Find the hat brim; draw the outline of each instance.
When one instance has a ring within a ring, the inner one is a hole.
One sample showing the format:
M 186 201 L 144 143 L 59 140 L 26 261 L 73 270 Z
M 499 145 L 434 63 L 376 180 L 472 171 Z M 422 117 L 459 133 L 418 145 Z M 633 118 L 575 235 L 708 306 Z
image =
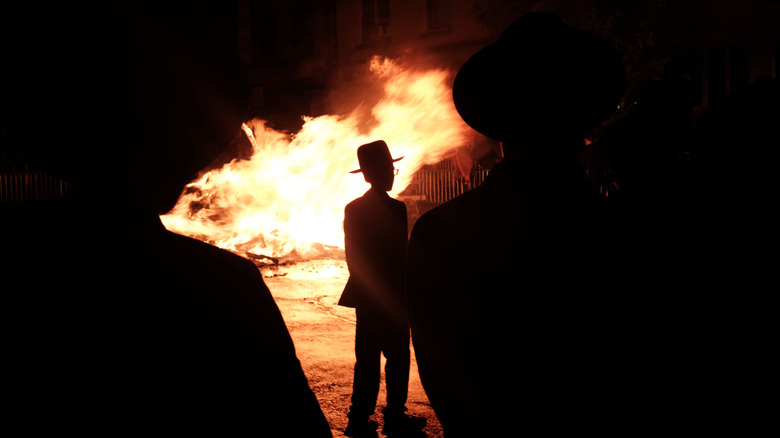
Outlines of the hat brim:
M 524 99 L 520 95 L 525 94 L 521 83 L 511 81 L 507 67 L 502 61 L 501 51 L 497 43 L 493 43 L 480 50 L 465 62 L 456 75 L 452 90 L 453 99 L 456 109 L 463 120 L 476 131 L 488 137 L 501 140 L 506 137 L 506 130 L 516 124 L 510 121 L 524 118 L 523 113 L 528 116 L 534 112 L 532 98 Z
M 358 169 L 350 171 L 349 172 L 350 174 L 361 173 L 363 172 L 363 169 Z M 393 159 L 392 158 L 392 162 L 396 162 L 399 161 L 405 157 L 403 156 L 401 156 L 401 157 Z
M 456 75 L 453 85 L 453 100 L 457 111 L 468 125 L 485 136 L 502 141 L 512 138 L 517 130 L 544 129 L 548 133 L 583 134 L 601 123 L 618 107 L 625 84 L 625 70 L 620 56 L 611 44 L 603 39 L 587 32 L 557 24 L 540 14 L 530 14 L 512 24 L 496 42 L 484 47 L 466 61 Z

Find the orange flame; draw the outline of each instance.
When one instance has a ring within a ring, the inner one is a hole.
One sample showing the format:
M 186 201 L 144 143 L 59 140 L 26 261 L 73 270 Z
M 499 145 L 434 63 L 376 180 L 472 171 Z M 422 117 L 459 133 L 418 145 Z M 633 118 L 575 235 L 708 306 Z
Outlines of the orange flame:
M 386 58 L 374 57 L 370 64 L 370 71 L 384 83 L 384 96 L 372 109 L 373 122 L 368 132 L 362 132 L 357 115 L 303 117 L 304 123 L 298 134 L 290 135 L 268 128 L 263 120 L 254 119 L 243 126 L 253 148 L 251 159 L 232 161 L 221 168 L 204 173 L 189 185 L 171 212 L 160 217 L 168 230 L 202 240 L 242 255 L 260 254 L 279 259 L 312 259 L 343 255 L 343 210 L 346 204 L 366 191 L 369 187 L 360 174 L 348 174 L 358 167 L 356 152 L 359 145 L 378 139 L 386 140 L 394 157 L 406 157 L 395 164 L 399 171 L 391 196 L 396 196 L 408 186 L 416 172 L 424 165 L 438 162 L 466 144 L 469 131 L 454 108 L 448 83 L 449 72 L 443 70 L 411 71 Z

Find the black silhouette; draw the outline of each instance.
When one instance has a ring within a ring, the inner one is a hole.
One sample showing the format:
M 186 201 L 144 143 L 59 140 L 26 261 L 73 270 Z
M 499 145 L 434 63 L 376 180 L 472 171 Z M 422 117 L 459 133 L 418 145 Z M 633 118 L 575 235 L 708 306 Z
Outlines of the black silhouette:
M 409 323 L 404 301 L 406 256 L 408 233 L 406 208 L 405 204 L 390 197 L 387 192 L 392 189 L 395 174 L 393 164 L 402 158 L 393 159 L 385 142 L 380 140 L 358 147 L 358 157 L 360 168 L 350 173 L 362 172 L 371 187 L 363 196 L 346 205 L 344 223 L 346 256 L 350 276 L 339 302 L 340 306 L 355 307 L 357 319 L 355 347 L 356 361 L 348 428 L 344 432 L 349 436 L 364 436 L 376 433 L 377 423 L 370 420 L 375 410 L 380 382 L 380 354 L 386 357 L 387 406 L 383 409 L 385 424 L 383 432 L 388 435 L 420 431 L 425 424 L 425 419 L 406 415 L 410 359 L 410 340 Z
M 695 192 L 690 155 L 693 145 L 693 86 L 686 78 L 668 78 L 651 84 L 635 105 L 632 112 L 605 129 L 595 143 L 596 148 L 602 153 L 614 176 L 618 188 L 610 193 L 609 202 L 612 207 L 610 221 L 611 227 L 620 238 L 616 244 L 611 279 L 621 288 L 643 298 L 638 301 L 647 317 L 656 319 L 654 323 L 634 317 L 635 322 L 641 321 L 656 336 L 665 331 L 678 331 L 666 339 L 681 336 L 680 328 L 669 322 L 673 311 L 678 324 L 690 317 L 690 302 L 693 277 L 691 267 L 694 241 L 690 229 L 694 226 L 693 209 Z M 663 319 L 665 327 L 652 327 Z
M 694 228 L 690 229 L 697 243 L 695 248 L 697 288 L 696 342 L 693 346 L 698 355 L 694 377 L 689 384 L 698 391 L 701 408 L 700 420 L 712 430 L 728 434 L 756 434 L 770 426 L 774 415 L 770 404 L 764 403 L 766 391 L 773 390 L 777 361 L 767 347 L 777 343 L 775 320 L 778 256 L 771 250 L 780 244 L 780 235 L 777 230 L 780 187 L 777 169 L 780 119 L 780 89 L 775 78 L 765 76 L 756 79 L 749 87 L 733 92 L 723 101 L 707 111 L 696 125 L 696 145 L 693 151 L 697 199 Z
M 631 368 L 642 379 L 632 378 L 630 385 L 640 399 L 633 403 L 656 417 L 644 429 L 664 430 L 671 425 L 682 430 L 697 422 L 691 420 L 702 412 L 701 403 L 691 406 L 695 392 L 690 390 L 697 368 L 695 327 L 699 324 L 697 304 L 701 297 L 697 287 L 697 243 L 692 228 L 697 226 L 693 214 L 695 188 L 691 168 L 693 92 L 691 83 L 683 78 L 668 78 L 652 83 L 638 100 L 630 113 L 604 129 L 595 143 L 612 171 L 617 187 L 608 196 L 610 231 L 615 237 L 605 275 L 622 306 L 623 317 L 619 324 L 627 339 L 619 349 Z
M 622 328 L 615 316 L 624 317 L 605 276 L 612 239 L 607 232 L 606 209 L 579 164 L 578 154 L 584 146 L 584 135 L 614 112 L 622 96 L 625 76 L 621 58 L 608 42 L 582 31 L 567 28 L 555 15 L 541 12 L 523 16 L 507 28 L 497 41 L 473 55 L 458 72 L 453 87 L 454 104 L 465 121 L 479 132 L 502 142 L 504 156 L 481 186 L 428 212 L 416 222 L 409 242 L 407 291 L 412 336 L 422 383 L 447 437 L 555 435 L 568 431 L 620 429 L 630 422 L 631 386 L 622 380 L 630 373 L 618 350 Z
M 659 221 L 679 221 L 681 216 L 689 214 L 693 197 L 692 177 L 689 167 L 693 128 L 693 86 L 688 78 L 674 77 L 653 82 L 635 103 L 631 112 L 605 129 L 596 141 L 596 145 L 606 160 L 619 187 L 616 195 L 635 209 Z
M 237 136 L 248 103 L 246 80 L 236 56 L 231 4 L 167 2 L 144 8 L 144 2 L 81 5 L 38 2 L 3 14 L 4 34 L 25 60 L 13 65 L 23 69 L 9 93 L 8 136 L 22 146 L 29 160 L 74 184 L 74 197 L 40 207 L 30 221 L 15 225 L 16 235 L 7 251 L 17 259 L 3 279 L 10 338 L 6 349 L 4 393 L 10 403 L 6 411 L 10 427 L 38 432 L 75 432 L 81 435 L 153 434 L 225 436 L 247 433 L 263 436 L 333 436 L 303 372 L 281 314 L 255 266 L 247 260 L 198 241 L 168 232 L 157 217 L 173 205 L 186 182 L 213 160 Z

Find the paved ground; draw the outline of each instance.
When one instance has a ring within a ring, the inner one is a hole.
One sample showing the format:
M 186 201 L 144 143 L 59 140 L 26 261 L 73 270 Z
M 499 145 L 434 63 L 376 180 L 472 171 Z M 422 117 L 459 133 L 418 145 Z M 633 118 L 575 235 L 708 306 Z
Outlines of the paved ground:
M 334 437 L 343 437 L 343 431 L 347 423 L 346 415 L 349 407 L 353 374 L 355 317 L 354 310 L 335 305 L 348 278 L 345 261 L 341 260 L 303 262 L 273 270 L 265 268 L 263 272 L 266 281 L 282 313 L 295 344 L 298 357 L 333 431 Z M 441 427 L 421 386 L 413 350 L 407 408 L 410 414 L 428 418 L 428 425 L 424 430 L 428 438 L 443 437 Z M 383 372 L 377 412 L 385 405 L 384 376 Z M 382 414 L 375 414 L 374 419 L 380 422 L 379 435 L 381 438 Z

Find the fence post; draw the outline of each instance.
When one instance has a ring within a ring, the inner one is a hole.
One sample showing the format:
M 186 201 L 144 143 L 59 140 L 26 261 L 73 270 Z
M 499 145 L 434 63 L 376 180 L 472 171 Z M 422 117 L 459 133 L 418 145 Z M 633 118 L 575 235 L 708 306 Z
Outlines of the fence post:
M 69 193 L 70 187 L 67 182 L 43 173 L 24 173 L 17 172 L 13 173 L 0 173 L 0 202 L 44 201 L 57 199 Z

